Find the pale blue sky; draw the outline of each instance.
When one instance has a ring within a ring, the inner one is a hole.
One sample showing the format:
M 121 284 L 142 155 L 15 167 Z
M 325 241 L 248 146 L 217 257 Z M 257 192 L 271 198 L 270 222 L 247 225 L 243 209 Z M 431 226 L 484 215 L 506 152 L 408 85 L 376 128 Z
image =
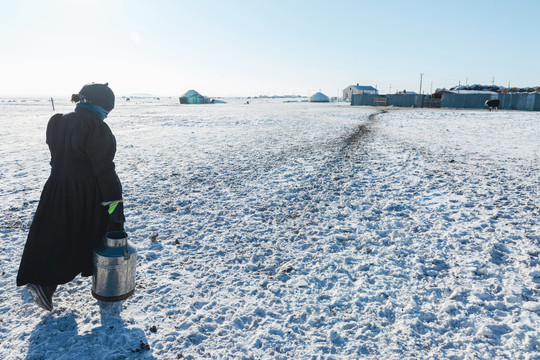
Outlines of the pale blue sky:
M 95 0 L 0 0 L 0 95 L 41 95 L 69 96 L 87 82 L 108 82 L 118 95 L 136 93 L 177 96 L 192 88 L 208 96 L 239 96 L 296 94 L 309 95 L 320 90 L 330 96 L 335 96 L 350 84 L 373 85 L 384 93 L 403 89 L 419 91 L 420 73 L 424 73 L 423 90 L 427 92 L 438 87 L 450 87 L 461 82 L 489 84 L 495 79 L 495 84 L 506 86 L 540 86 L 540 65 L 539 28 L 540 0 L 515 1 L 455 1 L 310 1 L 296 0 L 251 1 Z

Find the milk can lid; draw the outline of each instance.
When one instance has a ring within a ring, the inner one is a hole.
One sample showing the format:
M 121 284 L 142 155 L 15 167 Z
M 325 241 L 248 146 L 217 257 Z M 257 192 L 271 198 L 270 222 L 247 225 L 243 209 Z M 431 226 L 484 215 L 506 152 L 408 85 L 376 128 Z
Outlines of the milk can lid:
M 127 233 L 123 231 L 110 231 L 105 234 L 104 238 L 104 242 L 106 246 L 111 247 L 119 247 L 126 246 L 127 242 Z

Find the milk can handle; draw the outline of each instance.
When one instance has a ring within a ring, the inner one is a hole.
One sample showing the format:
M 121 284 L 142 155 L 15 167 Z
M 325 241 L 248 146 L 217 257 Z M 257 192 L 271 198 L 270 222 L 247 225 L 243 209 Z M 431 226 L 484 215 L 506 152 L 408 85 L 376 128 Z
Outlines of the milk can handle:
M 128 248 L 127 233 L 126 235 L 126 240 L 124 252 L 124 258 L 125 260 L 129 260 L 129 259 L 131 255 Z

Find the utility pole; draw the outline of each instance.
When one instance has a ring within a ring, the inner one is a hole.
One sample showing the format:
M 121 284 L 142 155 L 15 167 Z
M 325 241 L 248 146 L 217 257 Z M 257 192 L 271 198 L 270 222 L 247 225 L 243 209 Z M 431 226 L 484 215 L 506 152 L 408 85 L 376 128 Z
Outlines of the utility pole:
M 420 89 L 419 94 L 422 94 L 422 81 L 423 73 L 421 73 L 420 76 Z
M 493 76 L 492 85 L 494 85 L 494 78 Z
M 54 100 L 52 96 L 50 100 L 52 104 L 52 108 L 54 112 L 55 111 Z

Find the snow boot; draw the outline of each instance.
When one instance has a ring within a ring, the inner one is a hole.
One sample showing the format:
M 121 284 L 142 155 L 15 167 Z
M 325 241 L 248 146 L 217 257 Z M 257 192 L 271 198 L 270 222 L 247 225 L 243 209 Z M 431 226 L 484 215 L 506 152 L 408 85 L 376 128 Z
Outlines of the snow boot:
M 52 294 L 54 293 L 55 287 L 50 289 L 49 287 L 35 284 L 27 284 L 27 288 L 30 294 L 34 301 L 37 305 L 45 310 L 49 311 L 53 311 Z

